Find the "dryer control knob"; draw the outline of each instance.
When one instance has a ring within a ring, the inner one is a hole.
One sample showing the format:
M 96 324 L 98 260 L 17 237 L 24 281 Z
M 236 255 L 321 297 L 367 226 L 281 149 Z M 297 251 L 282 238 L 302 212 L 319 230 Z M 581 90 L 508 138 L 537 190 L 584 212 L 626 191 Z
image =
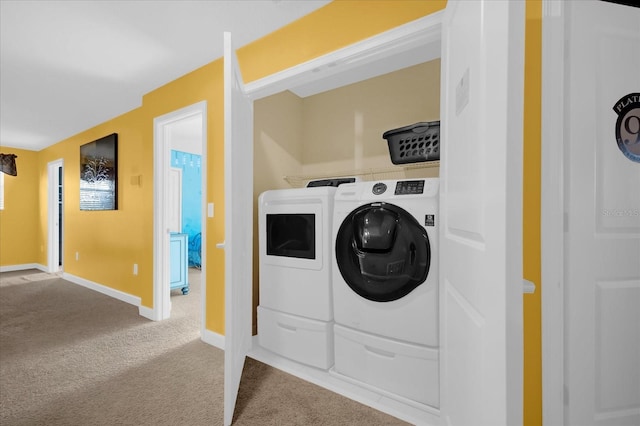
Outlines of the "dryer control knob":
M 378 195 L 382 194 L 386 191 L 387 187 L 386 184 L 379 182 L 374 185 L 372 189 L 373 194 Z

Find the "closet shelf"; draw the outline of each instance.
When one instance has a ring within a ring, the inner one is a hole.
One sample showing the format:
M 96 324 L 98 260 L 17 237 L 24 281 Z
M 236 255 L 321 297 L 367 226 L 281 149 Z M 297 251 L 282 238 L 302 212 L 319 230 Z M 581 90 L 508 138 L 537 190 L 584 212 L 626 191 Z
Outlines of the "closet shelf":
M 304 187 L 308 181 L 312 180 L 325 179 L 336 177 L 349 177 L 353 176 L 358 177 L 365 181 L 375 180 L 396 179 L 401 179 L 406 177 L 404 174 L 405 172 L 423 169 L 429 169 L 439 167 L 441 161 L 431 161 L 420 163 L 399 165 L 391 167 L 379 168 L 373 168 L 330 173 L 318 174 L 284 176 L 283 179 L 293 187 L 296 188 Z

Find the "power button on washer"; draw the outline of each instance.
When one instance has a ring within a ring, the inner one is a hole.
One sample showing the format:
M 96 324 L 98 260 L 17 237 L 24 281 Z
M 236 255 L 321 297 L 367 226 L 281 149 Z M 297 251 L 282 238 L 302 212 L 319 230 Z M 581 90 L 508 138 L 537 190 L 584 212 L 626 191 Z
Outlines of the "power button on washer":
M 375 184 L 372 189 L 373 194 L 378 195 L 382 194 L 386 191 L 387 187 L 386 184 L 380 182 Z

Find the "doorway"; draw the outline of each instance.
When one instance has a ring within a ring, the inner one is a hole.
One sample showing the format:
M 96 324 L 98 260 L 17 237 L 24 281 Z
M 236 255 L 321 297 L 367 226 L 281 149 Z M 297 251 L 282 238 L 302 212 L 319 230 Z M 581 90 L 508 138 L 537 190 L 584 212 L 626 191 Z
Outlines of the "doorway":
M 517 3 L 449 1 L 443 16 L 431 15 L 418 23 L 415 32 L 406 32 L 398 37 L 385 33 L 391 39 L 376 45 L 367 38 L 368 46 L 355 45 L 246 85 L 239 84 L 229 35 L 225 35 L 225 160 L 225 170 L 234 171 L 234 160 L 246 146 L 244 127 L 252 124 L 252 101 L 280 92 L 289 84 L 293 87 L 323 77 L 323 69 L 335 77 L 344 64 L 352 71 L 360 66 L 370 69 L 374 58 L 382 60 L 403 47 L 420 45 L 425 38 L 442 53 L 441 118 L 445 124 L 442 140 L 456 141 L 443 149 L 440 224 L 441 331 L 440 373 L 442 406 L 439 412 L 382 397 L 370 402 L 371 395 L 361 396 L 361 401 L 415 423 L 519 423 L 522 417 L 522 285 L 522 267 L 521 258 L 522 138 L 522 60 L 524 5 Z M 251 345 L 251 282 L 240 274 L 228 273 L 236 260 L 239 265 L 247 245 L 245 235 L 251 224 L 224 226 L 234 240 L 225 242 L 225 255 L 232 259 L 225 266 L 225 295 L 227 310 L 225 318 L 225 420 L 230 424 L 245 356 L 261 357 L 259 345 Z M 291 373 L 321 385 L 323 378 L 315 371 L 305 374 L 300 367 L 265 354 L 263 359 Z M 341 388 L 335 377 L 327 373 L 332 391 Z M 354 398 L 352 384 L 345 379 L 345 393 Z M 249 204 L 240 196 L 231 201 L 241 208 Z M 500 158 L 487 158 L 485 152 L 501 152 Z M 227 194 L 239 179 L 224 187 Z M 461 262 L 470 267 L 460 269 Z
M 154 297 L 153 320 L 162 320 L 170 317 L 171 305 L 170 268 L 171 264 L 170 235 L 176 232 L 189 234 L 189 263 L 191 272 L 200 274 L 201 336 L 204 332 L 205 318 L 205 297 L 206 287 L 205 248 L 199 241 L 206 241 L 205 203 L 206 197 L 206 103 L 204 101 L 155 118 L 154 124 Z M 200 189 L 197 193 L 183 191 L 172 184 L 172 177 L 176 168 L 182 168 L 181 174 L 193 179 L 193 173 L 189 168 L 197 168 Z M 188 201 L 190 206 L 187 210 L 192 218 L 186 223 L 183 205 L 183 201 Z M 198 210 L 200 221 L 193 219 L 193 210 Z
M 49 273 L 58 273 L 63 271 L 63 214 L 64 210 L 63 205 L 63 160 L 59 159 L 48 163 L 48 246 L 47 267 Z

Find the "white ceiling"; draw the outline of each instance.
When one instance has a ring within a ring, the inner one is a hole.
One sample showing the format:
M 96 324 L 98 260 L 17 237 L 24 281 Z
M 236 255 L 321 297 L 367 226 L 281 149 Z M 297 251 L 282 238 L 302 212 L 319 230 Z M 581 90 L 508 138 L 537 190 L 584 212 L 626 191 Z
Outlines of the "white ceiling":
M 0 145 L 37 151 L 140 106 L 143 95 L 222 56 L 223 31 L 231 31 L 237 48 L 247 44 L 327 4 L 329 0 L 220 0 L 180 1 L 176 0 L 28 1 L 0 0 Z

